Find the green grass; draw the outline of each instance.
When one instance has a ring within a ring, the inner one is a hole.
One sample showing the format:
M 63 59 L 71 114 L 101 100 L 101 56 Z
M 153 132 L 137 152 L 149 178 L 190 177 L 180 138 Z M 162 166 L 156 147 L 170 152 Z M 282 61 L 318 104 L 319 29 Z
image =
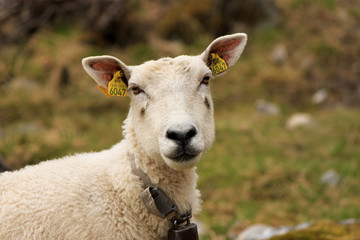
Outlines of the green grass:
M 357 177 L 360 172 L 359 160 L 360 152 L 360 122 L 358 109 L 338 109 L 316 110 L 312 113 L 317 121 L 315 128 L 289 130 L 284 127 L 287 116 L 263 116 L 246 106 L 235 110 L 220 109 L 216 115 L 217 131 L 217 138 L 213 147 L 201 162 L 199 167 L 200 179 L 199 186 L 202 191 L 204 202 L 204 212 L 201 217 L 209 224 L 215 226 L 216 232 L 221 235 L 225 235 L 234 221 L 239 220 L 245 222 L 258 222 L 278 225 L 295 224 L 300 222 L 324 219 L 339 220 L 349 218 L 360 218 L 360 212 L 357 207 L 360 201 L 358 197 L 360 192 L 357 186 Z M 344 178 L 339 186 L 332 187 L 321 185 L 320 180 L 321 175 L 330 168 L 335 170 Z

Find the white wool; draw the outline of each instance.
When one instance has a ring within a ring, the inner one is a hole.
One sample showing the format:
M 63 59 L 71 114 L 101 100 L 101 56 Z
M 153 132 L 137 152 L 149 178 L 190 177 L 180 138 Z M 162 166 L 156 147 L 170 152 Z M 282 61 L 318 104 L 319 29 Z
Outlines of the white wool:
M 130 161 L 135 161 L 136 165 L 148 175 L 152 182 L 162 188 L 179 208 L 179 213 L 183 214 L 191 208 L 194 215 L 200 212 L 200 193 L 196 188 L 197 181 L 196 166 L 202 155 L 211 147 L 214 137 L 213 107 L 209 86 L 202 84 L 203 78 L 212 74 L 206 62 L 206 56 L 213 52 L 218 52 L 230 66 L 238 59 L 246 43 L 246 34 L 234 34 L 216 39 L 200 56 L 181 56 L 173 59 L 168 58 L 147 62 L 141 65 L 130 67 L 113 57 L 107 56 L 87 58 L 83 60 L 84 68 L 96 82 L 106 88 L 109 77 L 120 68 L 125 74 L 130 88 L 137 86 L 143 91 L 138 94 L 129 91 L 131 102 L 128 116 L 123 125 L 124 139 L 110 149 L 99 152 L 79 154 L 45 162 L 13 172 L 0 173 L 0 239 L 161 239 L 166 239 L 171 224 L 166 220 L 151 214 L 146 208 L 140 197 L 143 190 L 141 179 L 132 173 Z M 172 130 L 182 133 L 192 128 L 196 129 L 196 133 L 186 142 L 186 148 L 169 137 L 167 133 Z M 179 147 L 182 156 L 192 156 L 186 161 L 178 160 Z

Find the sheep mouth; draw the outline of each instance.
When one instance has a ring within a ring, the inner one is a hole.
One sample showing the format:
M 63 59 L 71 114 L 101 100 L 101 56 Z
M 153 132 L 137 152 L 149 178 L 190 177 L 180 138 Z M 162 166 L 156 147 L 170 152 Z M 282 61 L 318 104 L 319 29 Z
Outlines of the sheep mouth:
M 174 161 L 181 162 L 185 162 L 190 161 L 196 157 L 198 156 L 198 154 L 194 155 L 185 153 L 182 154 L 177 156 L 174 156 L 168 158 Z
M 169 166 L 175 170 L 181 170 L 190 168 L 196 166 L 199 161 L 202 154 L 202 151 L 197 150 L 193 149 L 192 151 L 184 151 L 186 150 L 179 151 L 179 148 L 178 151 L 173 152 L 168 154 L 164 154 L 162 155 L 164 160 L 167 164 Z
M 175 150 L 170 153 L 163 155 L 173 161 L 178 162 L 188 162 L 194 159 L 199 156 L 199 155 L 202 151 L 202 149 L 200 149 L 189 147 L 177 147 Z

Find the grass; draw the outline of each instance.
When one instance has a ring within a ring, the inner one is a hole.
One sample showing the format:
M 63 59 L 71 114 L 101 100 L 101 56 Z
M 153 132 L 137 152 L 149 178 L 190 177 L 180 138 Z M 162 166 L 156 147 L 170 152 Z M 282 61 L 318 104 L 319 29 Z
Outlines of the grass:
M 359 218 L 360 213 L 357 209 L 360 201 L 356 175 L 360 172 L 359 161 L 360 151 L 359 144 L 360 130 L 359 109 L 338 109 L 316 110 L 312 113 L 318 122 L 315 128 L 289 130 L 284 127 L 287 115 L 273 116 L 263 116 L 246 106 L 236 109 L 223 109 L 216 111 L 217 139 L 214 146 L 201 162 L 199 167 L 200 177 L 199 185 L 204 199 L 204 211 L 202 218 L 211 225 L 215 227 L 217 233 L 221 236 L 225 236 L 230 226 L 236 221 L 248 223 L 256 222 L 277 225 L 295 224 L 301 222 L 329 219 L 338 220 L 349 218 Z M 335 187 L 325 186 L 320 183 L 320 176 L 329 169 L 335 169 L 343 178 L 341 184 Z

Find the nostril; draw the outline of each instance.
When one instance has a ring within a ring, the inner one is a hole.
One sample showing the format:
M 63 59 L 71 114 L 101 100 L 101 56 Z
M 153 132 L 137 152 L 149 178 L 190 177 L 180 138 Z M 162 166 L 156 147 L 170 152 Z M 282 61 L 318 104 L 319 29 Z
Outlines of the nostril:
M 167 138 L 178 142 L 179 143 L 183 145 L 186 145 L 190 140 L 192 138 L 197 135 L 198 132 L 197 132 L 196 128 L 192 126 L 190 129 L 183 131 L 177 131 L 173 129 L 171 129 L 167 130 L 166 135 Z
M 188 140 L 195 136 L 197 133 L 197 131 L 195 127 L 192 127 L 186 134 L 185 139 Z
M 181 137 L 180 132 L 171 130 L 168 130 L 166 133 L 166 137 L 173 140 L 178 141 L 182 138 Z

